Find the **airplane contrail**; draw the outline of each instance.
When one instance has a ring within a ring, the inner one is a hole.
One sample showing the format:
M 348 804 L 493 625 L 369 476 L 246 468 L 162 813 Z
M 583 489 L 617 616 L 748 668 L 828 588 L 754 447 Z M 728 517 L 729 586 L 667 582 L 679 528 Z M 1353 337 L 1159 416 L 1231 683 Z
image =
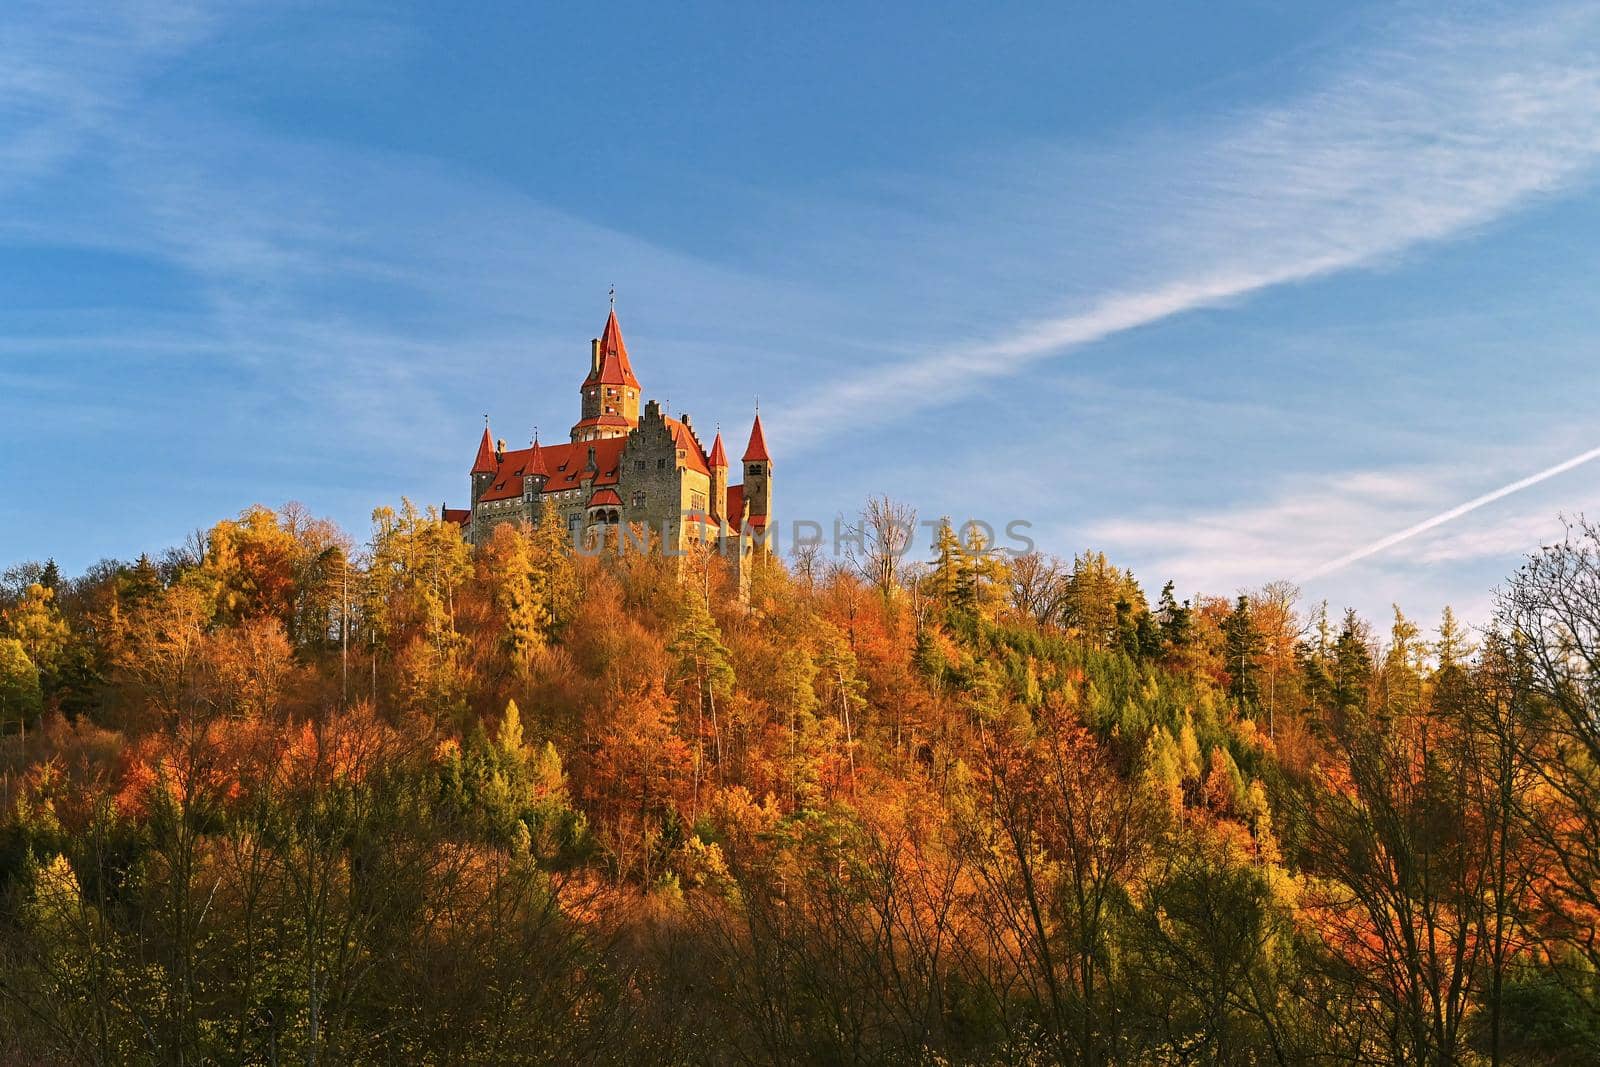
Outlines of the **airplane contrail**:
M 1477 509 L 1594 460 L 1600 457 L 1600 448 L 1594 448 L 1548 468 L 1482 495 L 1321 565 L 1296 580 L 1303 581 L 1320 577 L 1378 553 L 1420 534 L 1435 528 Z

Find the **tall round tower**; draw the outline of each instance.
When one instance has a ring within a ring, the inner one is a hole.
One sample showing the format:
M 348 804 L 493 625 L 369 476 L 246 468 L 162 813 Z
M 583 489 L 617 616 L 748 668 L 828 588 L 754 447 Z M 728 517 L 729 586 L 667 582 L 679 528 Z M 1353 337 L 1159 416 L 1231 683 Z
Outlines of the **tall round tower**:
M 624 436 L 638 424 L 641 387 L 632 370 L 617 318 L 613 307 L 601 336 L 591 342 L 591 360 L 589 372 L 581 386 L 581 419 L 572 427 L 571 439 L 574 443 Z

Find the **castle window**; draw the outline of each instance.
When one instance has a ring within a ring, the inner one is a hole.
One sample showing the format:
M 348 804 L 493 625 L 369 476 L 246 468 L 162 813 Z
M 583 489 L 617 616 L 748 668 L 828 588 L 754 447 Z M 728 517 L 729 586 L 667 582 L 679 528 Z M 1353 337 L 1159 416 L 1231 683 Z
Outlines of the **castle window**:
M 661 470 L 666 468 L 666 458 L 660 458 L 657 462 L 657 469 Z
M 635 465 L 635 469 L 638 471 L 644 471 L 646 468 L 646 462 L 642 459 L 637 459 Z
M 691 493 L 691 510 L 701 513 L 704 513 L 706 509 L 706 498 L 704 494 L 698 493 Z
M 746 473 L 750 475 L 755 475 L 759 476 L 761 473 L 761 465 L 757 463 L 752 463 L 747 465 L 746 469 Z
M 645 493 L 639 492 L 632 495 L 632 506 L 635 508 L 644 508 L 646 501 Z

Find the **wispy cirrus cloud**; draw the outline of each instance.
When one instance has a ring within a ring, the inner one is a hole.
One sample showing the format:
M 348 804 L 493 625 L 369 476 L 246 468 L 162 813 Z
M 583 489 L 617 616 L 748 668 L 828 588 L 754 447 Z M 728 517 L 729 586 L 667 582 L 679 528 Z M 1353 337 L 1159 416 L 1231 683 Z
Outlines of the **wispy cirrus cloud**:
M 1436 607 L 1451 599 L 1484 617 L 1489 589 L 1526 554 L 1560 536 L 1563 514 L 1600 506 L 1600 492 L 1590 466 L 1600 450 L 1581 453 L 1458 503 L 1484 485 L 1509 476 L 1534 450 L 1473 465 L 1438 463 L 1383 470 L 1349 471 L 1324 478 L 1295 478 L 1249 502 L 1180 514 L 1153 514 L 1095 522 L 1087 529 L 1093 543 L 1138 560 L 1155 574 L 1172 576 L 1186 589 L 1222 593 L 1251 588 L 1286 577 L 1316 594 L 1359 599 L 1379 573 L 1391 599 L 1437 597 Z M 1483 573 L 1482 587 L 1465 600 L 1446 591 L 1465 572 Z M 1534 488 L 1566 475 L 1554 498 Z M 1366 578 L 1347 580 L 1343 572 L 1368 570 Z M 1383 603 L 1361 605 L 1381 612 Z
M 1301 574 L 1301 580 L 1309 580 L 1333 573 L 1352 564 L 1388 551 L 1466 515 L 1600 458 L 1600 448 L 1594 448 L 1484 493 L 1369 543 L 1350 550 Z
M 1054 313 L 1017 321 L 1000 333 L 926 345 L 915 357 L 840 377 L 782 415 L 785 436 L 815 442 L 853 422 L 903 416 L 947 401 L 1081 346 L 1183 313 L 1237 301 L 1271 288 L 1383 263 L 1419 246 L 1467 234 L 1545 196 L 1570 190 L 1588 179 L 1600 161 L 1600 5 L 1506 8 L 1487 20 L 1414 19 L 1384 28 L 1387 45 L 1329 64 L 1318 85 L 1286 103 L 1228 114 L 1196 132 L 1156 131 L 1068 158 L 1043 152 L 1025 160 L 996 162 L 988 186 L 1002 198 L 1016 192 L 1030 210 L 986 205 L 970 191 L 921 237 L 935 251 L 942 240 L 960 251 L 1026 247 L 1034 252 L 1025 269 L 1060 272 L 1063 290 Z M 1070 206 L 1084 203 L 1110 212 L 1109 222 Z M 967 264 L 967 275 L 981 277 L 987 262 Z M 996 231 L 975 239 L 968 223 Z M 1026 181 L 1009 179 L 1016 168 L 1029 172 Z M 1088 237 L 1069 228 L 1083 220 Z
M 216 5 L 193 0 L 157 0 L 111 5 L 58 0 L 54 3 L 23 0 L 9 9 L 0 25 L 0 192 L 51 171 L 138 104 L 138 88 L 151 72 L 203 39 L 216 25 Z
M 31 421 L 72 428 L 84 447 L 156 448 L 161 454 L 124 453 L 123 460 L 182 480 L 228 477 L 229 508 L 248 500 L 312 493 L 318 476 L 359 484 L 362 504 L 430 482 L 458 487 L 461 450 L 470 448 L 479 411 L 494 411 L 497 431 L 518 442 L 542 416 L 561 417 L 587 357 L 583 339 L 603 321 L 605 285 L 623 273 L 625 300 L 658 309 L 659 348 L 685 347 L 702 323 L 739 304 L 775 321 L 816 301 L 797 286 L 776 287 L 551 207 L 507 183 L 430 158 L 276 132 L 189 94 L 150 88 L 181 65 L 212 62 L 261 11 L 246 4 L 141 3 L 104 18 L 89 5 L 38 5 L 0 28 L 0 128 L 10 132 L 0 165 L 0 243 L 114 258 L 158 279 L 155 297 L 105 309 L 74 306 L 64 313 L 9 307 L 0 328 L 0 420 L 20 435 Z

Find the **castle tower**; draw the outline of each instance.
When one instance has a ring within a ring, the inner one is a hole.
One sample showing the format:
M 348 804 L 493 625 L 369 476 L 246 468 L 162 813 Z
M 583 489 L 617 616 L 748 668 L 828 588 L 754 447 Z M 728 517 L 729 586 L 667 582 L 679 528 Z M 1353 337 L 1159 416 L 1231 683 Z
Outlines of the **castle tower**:
M 492 482 L 496 468 L 494 448 L 487 421 L 471 472 L 471 500 L 474 507 Z
M 532 446 L 532 454 L 524 470 L 524 496 L 530 509 L 530 520 L 537 522 L 540 513 L 539 500 L 549 480 L 549 473 L 544 456 L 544 452 L 536 436 Z
M 624 436 L 638 424 L 641 386 L 632 370 L 617 318 L 613 307 L 601 336 L 591 342 L 591 362 L 589 372 L 581 385 L 581 418 L 571 429 L 572 443 Z
M 722 438 L 719 430 L 716 435 L 708 461 L 711 483 L 709 508 L 712 515 L 725 525 L 729 517 L 727 513 L 728 465 Z
M 746 450 L 742 460 L 744 467 L 743 488 L 743 500 L 749 514 L 758 526 L 764 527 L 771 513 L 771 487 L 772 461 L 768 451 L 760 418 L 757 412 Z

